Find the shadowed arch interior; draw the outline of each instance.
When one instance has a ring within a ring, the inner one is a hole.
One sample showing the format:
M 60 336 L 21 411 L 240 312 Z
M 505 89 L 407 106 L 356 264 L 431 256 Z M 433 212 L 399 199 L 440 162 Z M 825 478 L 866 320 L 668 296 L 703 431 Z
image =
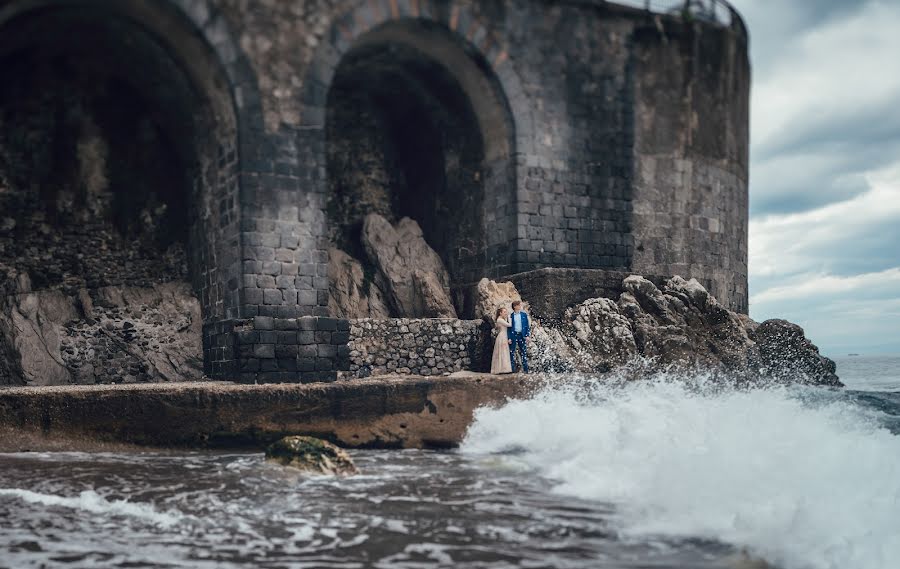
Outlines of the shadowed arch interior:
M 191 279 L 201 299 L 205 318 L 223 312 L 221 288 L 209 274 L 214 273 L 216 230 L 238 220 L 218 219 L 222 200 L 229 192 L 222 167 L 236 160 L 236 120 L 227 80 L 189 24 L 181 23 L 179 14 L 165 3 L 122 2 L 108 3 L 91 2 L 41 3 L 3 22 L 0 40 L 0 171 L 5 186 L 4 209 L 17 212 L 21 220 L 12 233 L 29 237 L 12 241 L 33 245 L 47 240 L 40 259 L 12 247 L 16 266 L 26 268 L 35 288 L 92 288 L 110 285 L 147 285 L 157 282 Z
M 421 225 L 426 241 L 442 257 L 454 283 L 463 283 L 503 271 L 508 262 L 514 223 L 514 136 L 511 117 L 502 92 L 488 65 L 443 27 L 415 20 L 388 23 L 362 36 L 344 56 L 335 71 L 328 93 L 326 123 L 329 196 L 328 212 L 331 243 L 365 262 L 359 236 L 363 217 L 373 211 L 393 222 L 409 216 Z

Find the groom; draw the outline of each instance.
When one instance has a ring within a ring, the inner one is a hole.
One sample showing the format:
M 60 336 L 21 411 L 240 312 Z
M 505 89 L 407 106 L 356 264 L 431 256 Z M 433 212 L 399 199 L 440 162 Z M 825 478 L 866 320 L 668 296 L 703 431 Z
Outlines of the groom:
M 530 335 L 530 329 L 529 320 L 527 314 L 521 311 L 521 301 L 514 301 L 511 306 L 513 312 L 510 318 L 512 325 L 507 329 L 510 351 L 510 358 L 513 373 L 517 372 L 516 357 L 516 349 L 520 352 L 523 371 L 528 374 L 529 370 L 527 356 L 527 345 Z

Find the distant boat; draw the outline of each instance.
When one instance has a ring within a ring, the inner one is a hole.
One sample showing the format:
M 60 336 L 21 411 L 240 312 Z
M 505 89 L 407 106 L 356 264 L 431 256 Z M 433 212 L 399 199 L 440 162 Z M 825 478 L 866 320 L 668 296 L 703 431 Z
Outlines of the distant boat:
M 855 353 L 849 353 L 848 356 L 858 356 L 861 354 Z

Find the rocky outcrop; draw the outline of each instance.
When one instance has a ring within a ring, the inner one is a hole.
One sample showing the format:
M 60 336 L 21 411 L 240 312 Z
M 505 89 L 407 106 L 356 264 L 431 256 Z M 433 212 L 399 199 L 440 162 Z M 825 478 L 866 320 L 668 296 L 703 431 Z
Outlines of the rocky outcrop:
M 755 326 L 750 334 L 758 347 L 762 365 L 766 374 L 778 378 L 790 379 L 796 377 L 804 377 L 813 383 L 829 385 L 841 385 L 835 373 L 836 369 L 835 362 L 819 354 L 818 348 L 807 339 L 802 328 L 797 325 L 784 320 L 772 319 Z
M 12 363 L 5 377 L 0 377 L 6 384 L 53 385 L 72 383 L 113 383 L 149 381 L 181 381 L 203 377 L 200 305 L 187 283 L 172 282 L 149 287 L 105 287 L 93 290 L 79 289 L 73 296 L 58 290 L 14 293 L 5 297 L 0 307 L 0 346 Z
M 701 369 L 749 381 L 770 380 L 840 386 L 833 362 L 819 354 L 818 349 L 805 336 L 801 327 L 782 320 L 771 320 L 758 324 L 748 317 L 726 309 L 695 280 L 686 280 L 677 276 L 669 279 L 661 289 L 648 279 L 632 275 L 623 280 L 619 299 L 593 298 L 567 309 L 559 325 L 549 328 L 537 326 L 533 332 L 532 358 L 538 369 L 592 373 L 606 372 L 641 358 L 644 369 Z
M 384 217 L 377 214 L 368 214 L 363 224 L 361 240 L 367 256 L 379 274 L 383 276 L 389 302 L 393 307 L 395 316 L 410 317 L 455 318 L 456 313 L 450 298 L 449 290 L 450 280 L 449 275 L 440 258 L 425 241 L 419 224 L 409 218 L 403 218 L 393 227 Z
M 330 443 L 313 437 L 303 436 L 287 436 L 270 445 L 265 452 L 266 459 L 287 466 L 311 473 L 334 475 L 347 475 L 358 474 L 358 470 L 346 451 Z
M 328 275 L 329 281 L 329 304 L 332 316 L 340 318 L 390 318 L 390 309 L 384 296 L 384 284 L 382 275 L 367 276 L 362 263 L 348 254 L 336 248 L 330 248 L 329 253 Z

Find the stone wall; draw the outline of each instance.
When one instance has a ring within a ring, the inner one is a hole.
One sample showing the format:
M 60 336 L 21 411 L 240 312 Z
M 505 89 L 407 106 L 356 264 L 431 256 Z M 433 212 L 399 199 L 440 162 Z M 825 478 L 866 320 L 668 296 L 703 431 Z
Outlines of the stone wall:
M 433 319 L 414 319 L 398 318 L 384 320 L 362 319 L 350 320 L 349 361 L 349 377 L 367 377 L 371 375 L 395 374 L 432 376 L 443 375 L 465 370 L 484 371 L 485 362 L 489 368 L 490 348 L 490 332 L 481 320 Z
M 751 75 L 745 36 L 714 29 L 699 30 L 685 24 L 681 30 L 672 22 L 663 36 L 647 31 L 635 35 L 635 171 L 633 190 L 633 229 L 635 246 L 632 270 L 639 274 L 678 275 L 697 278 L 726 308 L 747 313 L 748 204 L 749 98 Z
M 223 321 L 207 325 L 204 331 L 204 357 L 207 375 L 248 383 L 334 381 L 339 372 L 349 369 L 349 350 L 350 326 L 347 320 L 321 317 L 281 318 L 258 316 L 252 319 Z
M 698 278 L 728 306 L 746 310 L 747 161 L 749 78 L 746 31 L 739 20 L 728 26 L 598 2 L 415 0 L 309 0 L 290 2 L 235 0 L 73 0 L 61 3 L 3 0 L 0 12 L 0 62 L 7 77 L 21 78 L 21 67 L 60 78 L 47 64 L 65 54 L 86 73 L 67 90 L 40 81 L 1 105 L 8 116 L 30 116 L 16 107 L 41 101 L 40 93 L 86 94 L 100 84 L 89 74 L 99 70 L 117 75 L 131 91 L 98 90 L 115 94 L 116 105 L 93 104 L 101 110 L 136 105 L 154 123 L 184 166 L 178 172 L 184 191 L 168 197 L 169 212 L 186 214 L 169 235 L 180 235 L 184 250 L 173 265 L 182 281 L 186 272 L 202 307 L 206 369 L 220 377 L 237 372 L 238 323 L 258 317 L 273 319 L 273 331 L 302 317 L 329 316 L 328 249 L 333 220 L 327 215 L 335 169 L 346 165 L 329 161 L 329 112 L 334 110 L 331 88 L 355 77 L 352 61 L 366 50 L 379 53 L 380 109 L 418 96 L 416 90 L 457 94 L 454 100 L 423 106 L 413 122 L 429 119 L 431 130 L 404 123 L 401 112 L 390 121 L 409 158 L 429 140 L 451 134 L 438 108 L 457 110 L 465 125 L 451 137 L 455 142 L 430 154 L 444 178 L 427 176 L 406 194 L 422 193 L 414 211 L 391 210 L 416 218 L 460 286 L 483 275 L 495 278 L 545 268 L 594 269 Z M 84 240 L 84 280 L 127 273 L 119 259 Z M 141 196 L 142 180 L 155 188 L 176 187 L 153 178 L 173 161 L 157 158 L 137 169 L 124 168 L 124 195 Z M 77 171 L 91 144 L 42 145 L 25 138 L 23 148 L 49 146 L 68 167 L 32 168 L 32 173 Z M 135 127 L 131 136 L 105 137 L 110 151 L 141 158 L 146 129 Z M 272 370 L 244 372 L 301 380 L 286 358 Z M 454 152 L 469 135 L 484 147 L 476 158 Z M 126 218 L 126 226 L 157 210 L 140 203 Z M 46 47 L 35 66 L 24 54 L 38 42 Z M 45 248 L 38 225 L 21 240 Z M 60 217 L 46 218 L 49 236 L 64 225 Z M 415 55 L 390 59 L 390 44 Z M 79 107 L 60 103 L 59 117 Z M 462 211 L 469 227 L 446 212 Z M 396 71 L 415 81 L 390 81 Z M 0 148 L 0 166 L 11 154 Z M 91 129 L 78 127 L 76 141 Z M 329 371 L 341 367 L 335 354 Z

